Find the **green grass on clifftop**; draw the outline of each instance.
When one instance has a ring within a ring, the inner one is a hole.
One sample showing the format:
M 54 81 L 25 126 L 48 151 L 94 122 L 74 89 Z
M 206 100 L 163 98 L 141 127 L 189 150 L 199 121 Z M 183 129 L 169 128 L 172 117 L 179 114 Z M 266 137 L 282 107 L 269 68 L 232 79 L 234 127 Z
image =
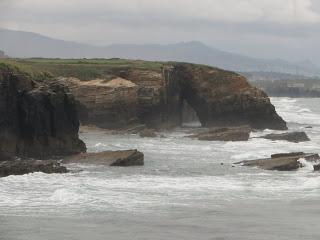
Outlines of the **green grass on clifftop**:
M 40 70 L 35 67 L 31 65 L 28 65 L 12 59 L 0 59 L 0 71 L 8 71 L 13 72 L 17 74 L 20 74 L 29 76 L 34 79 L 41 80 L 52 77 L 54 76 L 49 73 L 50 72 Z
M 35 76 L 42 73 L 47 73 L 53 76 L 75 77 L 84 80 L 88 80 L 96 78 L 105 78 L 113 72 L 118 71 L 130 69 L 139 69 L 146 70 L 161 71 L 161 67 L 165 64 L 160 62 L 143 61 L 139 60 L 110 59 L 57 59 L 35 58 L 28 59 L 1 59 L 0 64 L 6 64 L 22 72 L 27 73 L 32 76 Z
M 120 59 L 116 58 L 110 59 L 58 59 L 40 58 L 18 59 L 8 59 L 0 59 L 0 70 L 6 68 L 19 73 L 28 75 L 36 79 L 44 79 L 50 77 L 56 77 L 60 76 L 65 77 L 74 77 L 83 80 L 89 80 L 99 78 L 107 79 L 113 76 L 119 76 L 119 72 L 133 69 L 146 70 L 160 72 L 165 65 L 175 65 L 182 64 L 194 68 L 195 66 L 209 70 L 218 70 L 219 78 L 222 80 L 236 73 L 204 65 L 188 63 L 172 62 L 164 62 Z

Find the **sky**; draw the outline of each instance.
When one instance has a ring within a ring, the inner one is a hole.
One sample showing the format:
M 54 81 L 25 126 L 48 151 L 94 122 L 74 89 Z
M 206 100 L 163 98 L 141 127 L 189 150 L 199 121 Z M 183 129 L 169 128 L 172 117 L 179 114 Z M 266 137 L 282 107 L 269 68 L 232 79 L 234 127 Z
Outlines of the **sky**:
M 135 43 L 139 44 L 154 43 L 166 44 L 187 41 L 200 41 L 218 49 L 263 58 L 281 58 L 293 61 L 311 60 L 320 66 L 320 52 L 319 48 L 320 36 L 320 0 L 156 0 L 27 0 L 0 0 L 0 27 L 11 29 L 35 32 L 55 38 L 74 41 L 96 45 L 107 45 L 113 43 Z

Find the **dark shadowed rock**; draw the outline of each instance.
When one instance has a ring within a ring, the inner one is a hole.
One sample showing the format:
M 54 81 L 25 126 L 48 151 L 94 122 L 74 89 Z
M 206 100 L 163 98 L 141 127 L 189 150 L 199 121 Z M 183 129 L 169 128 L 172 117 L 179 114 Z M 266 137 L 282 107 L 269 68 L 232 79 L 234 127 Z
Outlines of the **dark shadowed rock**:
M 12 159 L 16 156 L 23 158 L 47 159 L 56 156 L 61 156 L 80 153 L 86 150 L 85 144 L 78 138 L 79 123 L 75 100 L 65 87 L 50 79 L 35 80 L 26 74 L 21 74 L 9 67 L 1 65 L 0 72 L 0 160 L 5 160 Z
M 5 177 L 11 175 L 20 175 L 32 173 L 37 172 L 41 172 L 49 174 L 54 173 L 64 173 L 68 172 L 66 168 L 65 167 L 60 165 L 57 161 L 53 160 L 12 160 L 10 161 L 4 161 L 0 162 L 0 177 Z
M 312 154 L 306 153 L 299 152 L 295 153 L 289 153 L 275 154 L 270 157 L 272 158 L 246 161 L 242 161 L 234 164 L 240 164 L 244 166 L 254 166 L 267 170 L 289 171 L 296 170 L 302 167 L 303 166 L 299 159 L 304 159 L 307 161 L 311 162 L 315 162 L 320 160 L 320 158 L 318 154 Z
M 249 138 L 251 130 L 249 127 L 241 127 L 237 128 L 236 127 L 232 128 L 222 128 L 210 129 L 207 131 L 189 136 L 187 137 L 193 138 L 204 141 L 247 141 Z
M 145 137 L 152 138 L 157 137 L 157 136 L 154 130 L 150 129 L 146 129 L 142 130 L 139 134 L 140 137 Z
M 316 164 L 315 166 L 314 164 L 314 170 L 316 171 L 320 171 L 320 164 Z
M 263 138 L 273 140 L 283 140 L 296 143 L 310 141 L 310 139 L 305 132 L 289 132 L 291 133 L 273 134 L 269 134 L 261 137 Z
M 96 153 L 83 153 L 65 158 L 62 163 L 73 163 L 90 164 L 94 164 L 112 166 L 140 166 L 144 165 L 144 154 L 136 150 L 126 150 L 124 151 L 107 151 Z

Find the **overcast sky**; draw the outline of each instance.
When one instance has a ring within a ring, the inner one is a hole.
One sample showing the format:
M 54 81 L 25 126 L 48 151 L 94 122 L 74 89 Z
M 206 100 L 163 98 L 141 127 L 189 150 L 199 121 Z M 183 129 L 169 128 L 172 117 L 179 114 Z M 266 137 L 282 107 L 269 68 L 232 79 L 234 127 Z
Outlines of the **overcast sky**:
M 195 40 L 201 41 L 215 48 L 245 54 L 251 56 L 270 58 L 283 58 L 291 60 L 299 60 L 310 59 L 320 65 L 320 0 L 0 0 L 0 27 L 5 28 L 30 31 L 65 40 L 70 40 L 98 45 L 106 45 L 112 43 L 171 43 Z

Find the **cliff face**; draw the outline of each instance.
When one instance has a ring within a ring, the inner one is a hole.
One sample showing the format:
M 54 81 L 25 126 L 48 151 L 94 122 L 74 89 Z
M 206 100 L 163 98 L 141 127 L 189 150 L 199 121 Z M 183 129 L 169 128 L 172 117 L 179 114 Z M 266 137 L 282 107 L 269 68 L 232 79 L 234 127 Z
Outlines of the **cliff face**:
M 75 101 L 72 95 L 65 90 L 65 87 L 52 81 L 41 82 L 33 80 L 28 76 L 15 73 L 10 69 L 0 68 L 0 160 L 8 160 L 15 156 L 20 157 L 28 157 L 42 159 L 53 157 L 79 153 L 85 150 L 85 145 L 78 137 L 79 122 L 76 107 Z
M 261 129 L 269 128 L 272 129 L 286 129 L 286 124 L 282 118 L 277 114 L 267 95 L 259 89 L 253 87 L 247 82 L 245 78 L 235 73 L 211 68 L 203 66 L 197 66 L 189 64 L 177 64 L 171 71 L 171 75 L 170 80 L 179 85 L 178 95 L 183 99 L 187 101 L 192 108 L 196 111 L 200 121 L 203 126 L 224 126 L 249 125 L 254 128 Z
M 72 93 L 79 102 L 78 109 L 82 124 L 92 124 L 104 128 L 117 128 L 138 122 L 137 114 L 138 98 L 138 86 L 134 83 L 128 80 L 118 77 L 108 81 L 101 79 L 97 79 L 89 81 L 81 81 L 75 78 L 60 78 L 60 82 L 61 82 L 67 85 Z
M 90 123 L 104 127 L 122 127 L 126 124 L 134 122 L 143 123 L 152 128 L 167 128 L 181 125 L 183 120 L 183 107 L 186 102 L 195 110 L 202 126 L 237 126 L 246 124 L 258 129 L 286 129 L 286 123 L 276 112 L 267 95 L 263 92 L 250 86 L 245 78 L 235 73 L 205 66 L 183 63 L 164 64 L 161 71 L 132 68 L 113 71 L 111 79 L 105 81 L 104 86 L 100 86 L 102 80 L 76 81 L 70 77 L 63 80 L 70 86 L 71 91 L 79 102 L 82 110 L 81 119 L 82 123 Z M 113 78 L 119 78 L 128 83 L 126 88 L 111 83 Z M 111 86 L 107 86 L 109 81 Z

